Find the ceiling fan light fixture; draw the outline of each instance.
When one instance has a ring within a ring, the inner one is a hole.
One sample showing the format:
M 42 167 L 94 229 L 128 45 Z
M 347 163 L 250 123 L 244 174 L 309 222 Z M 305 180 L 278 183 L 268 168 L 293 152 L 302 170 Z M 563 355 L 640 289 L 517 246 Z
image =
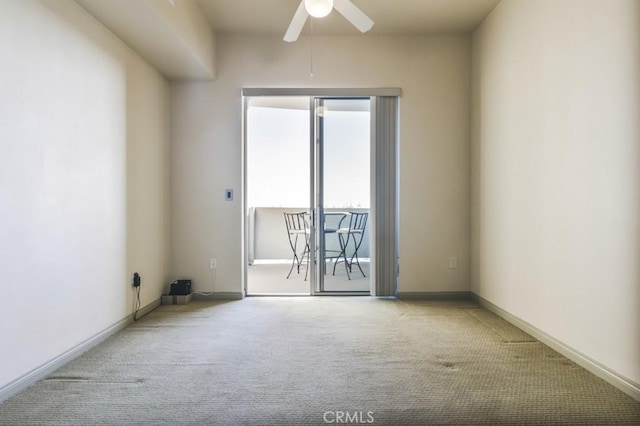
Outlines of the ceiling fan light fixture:
M 330 13 L 333 8 L 333 0 L 304 0 L 305 8 L 309 15 L 316 18 L 320 18 L 325 17 Z

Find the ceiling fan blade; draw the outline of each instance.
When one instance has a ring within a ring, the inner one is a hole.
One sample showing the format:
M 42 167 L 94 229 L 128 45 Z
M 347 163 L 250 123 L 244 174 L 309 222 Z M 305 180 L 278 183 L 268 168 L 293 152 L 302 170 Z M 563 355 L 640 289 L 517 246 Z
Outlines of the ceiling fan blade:
M 370 30 L 374 26 L 374 21 L 372 20 L 349 0 L 334 0 L 334 8 L 339 12 L 360 31 L 364 33 Z
M 304 0 L 301 0 L 300 4 L 284 36 L 284 41 L 293 42 L 297 40 L 301 32 L 308 17 L 309 16 L 307 12 L 304 4 Z

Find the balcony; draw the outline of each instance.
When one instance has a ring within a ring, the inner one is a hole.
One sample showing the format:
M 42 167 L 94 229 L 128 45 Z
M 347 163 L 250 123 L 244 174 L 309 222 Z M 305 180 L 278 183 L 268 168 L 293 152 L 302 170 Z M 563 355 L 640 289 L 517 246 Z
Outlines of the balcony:
M 310 278 L 307 274 L 307 264 L 306 260 L 301 263 L 299 274 L 295 265 L 288 279 L 287 277 L 293 261 L 293 253 L 289 240 L 284 218 L 284 212 L 303 212 L 306 208 L 258 207 L 253 207 L 248 209 L 248 294 L 310 294 Z M 369 226 L 365 226 L 362 243 L 358 249 L 359 262 L 365 277 L 354 262 L 349 275 L 343 260 L 336 262 L 341 249 L 336 233 L 325 233 L 325 268 L 322 275 L 323 292 L 369 292 L 370 248 Z M 369 209 L 355 208 L 325 209 L 327 226 L 335 228 L 340 217 L 331 215 L 331 213 L 347 212 L 369 212 Z M 346 256 L 349 260 L 354 252 L 353 242 L 350 241 L 346 251 Z M 301 255 L 303 244 L 299 242 L 297 255 Z M 348 228 L 348 217 L 340 226 Z

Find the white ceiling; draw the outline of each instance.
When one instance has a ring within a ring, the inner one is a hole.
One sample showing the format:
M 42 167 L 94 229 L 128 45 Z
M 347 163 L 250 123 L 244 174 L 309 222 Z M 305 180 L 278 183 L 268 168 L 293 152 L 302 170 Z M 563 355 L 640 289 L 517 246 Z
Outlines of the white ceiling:
M 474 30 L 501 0 L 353 0 L 351 1 L 376 22 L 370 34 L 425 34 L 448 33 L 468 33 Z M 301 0 L 196 0 L 216 33 L 230 33 L 284 35 L 287 28 Z M 359 34 L 359 32 L 334 10 L 328 17 L 314 20 L 313 34 Z M 310 33 L 309 19 L 302 33 Z
M 84 8 L 131 47 L 169 79 L 215 79 L 214 34 L 250 34 L 283 37 L 301 0 L 75 0 Z M 365 35 L 422 35 L 464 33 L 471 33 L 501 0 L 352 0 L 355 5 L 375 21 L 374 27 Z M 328 17 L 320 19 L 313 19 L 313 35 L 359 35 L 359 31 L 334 10 Z M 302 35 L 311 34 L 311 19 L 307 19 Z

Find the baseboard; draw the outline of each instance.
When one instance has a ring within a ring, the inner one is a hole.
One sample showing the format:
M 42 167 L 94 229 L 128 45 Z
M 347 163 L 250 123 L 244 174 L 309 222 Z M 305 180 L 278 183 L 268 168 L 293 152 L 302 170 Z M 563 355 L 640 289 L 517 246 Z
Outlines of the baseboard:
M 159 298 L 139 309 L 137 317 L 138 320 L 144 316 L 151 312 L 161 305 L 161 299 Z M 129 323 L 133 322 L 133 315 L 131 315 L 127 318 L 130 319 Z
M 53 372 L 123 329 L 133 322 L 133 313 L 109 327 L 40 366 L 0 388 L 0 403 L 49 375 Z M 138 312 L 138 319 L 155 309 L 160 305 L 160 298 L 141 308 Z
M 402 300 L 466 300 L 471 299 L 472 293 L 468 291 L 462 291 L 458 292 L 398 292 L 397 297 Z
M 244 294 L 241 292 L 214 292 L 216 293 L 207 294 L 197 293 L 193 293 L 193 298 L 196 300 L 240 300 L 244 299 Z
M 553 349 L 582 367 L 591 373 L 604 380 L 630 396 L 636 400 L 640 401 L 640 385 L 583 354 L 519 318 L 474 293 L 471 294 L 472 299 L 478 302 L 480 305 L 504 319 Z

